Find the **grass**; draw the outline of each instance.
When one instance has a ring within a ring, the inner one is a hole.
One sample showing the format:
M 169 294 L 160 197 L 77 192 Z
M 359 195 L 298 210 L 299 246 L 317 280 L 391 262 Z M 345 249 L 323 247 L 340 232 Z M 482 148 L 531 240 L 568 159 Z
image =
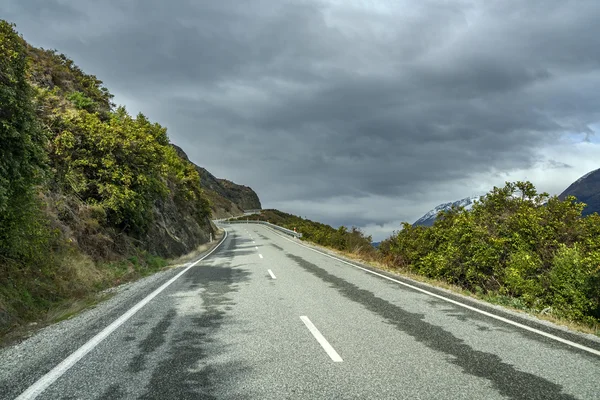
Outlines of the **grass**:
M 112 263 L 97 263 L 81 253 L 72 249 L 62 254 L 54 260 L 49 260 L 46 273 L 34 272 L 12 268 L 11 271 L 21 271 L 21 273 L 12 272 L 8 283 L 0 286 L 0 317 L 5 320 L 0 331 L 0 343 L 4 345 L 29 335 L 34 330 L 69 318 L 107 298 L 102 290 L 155 273 L 167 267 L 168 261 L 145 252 Z M 34 279 L 29 278 L 33 273 Z
M 52 273 L 46 282 L 27 282 L 24 277 L 10 285 L 0 285 L 0 319 L 7 316 L 12 317 L 12 323 L 6 328 L 0 330 L 0 348 L 30 336 L 36 331 L 48 325 L 69 319 L 113 296 L 104 290 L 148 276 L 165 269 L 179 266 L 194 259 L 217 243 L 224 234 L 221 230 L 212 243 L 199 246 L 195 251 L 178 258 L 169 260 L 141 251 L 137 254 L 117 261 L 101 263 L 95 263 L 88 257 L 76 251 L 67 252 L 61 255 L 56 266 L 57 270 Z M 40 292 L 40 285 L 47 289 L 51 289 L 50 293 Z M 19 319 L 14 318 L 19 315 Z

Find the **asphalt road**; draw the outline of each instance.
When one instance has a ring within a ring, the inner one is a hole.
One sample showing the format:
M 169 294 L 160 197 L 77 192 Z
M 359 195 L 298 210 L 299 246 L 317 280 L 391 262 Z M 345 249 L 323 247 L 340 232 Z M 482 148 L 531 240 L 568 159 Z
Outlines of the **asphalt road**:
M 228 236 L 215 252 L 183 273 L 183 268 L 171 270 L 139 283 L 90 312 L 45 330 L 22 344 L 0 351 L 0 398 L 13 399 L 29 390 L 39 389 L 38 399 L 473 399 L 600 399 L 600 355 L 482 314 L 353 267 L 305 247 L 261 225 L 227 225 Z M 180 276 L 120 324 L 107 335 L 105 329 L 144 298 L 180 274 Z M 83 346 L 79 359 L 58 371 L 55 367 Z M 85 342 L 104 333 L 106 337 L 91 344 Z

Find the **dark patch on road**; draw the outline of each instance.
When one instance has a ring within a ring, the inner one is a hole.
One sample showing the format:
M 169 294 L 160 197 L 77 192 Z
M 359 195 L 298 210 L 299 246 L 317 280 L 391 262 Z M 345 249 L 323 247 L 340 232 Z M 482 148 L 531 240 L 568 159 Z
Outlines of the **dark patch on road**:
M 227 294 L 237 291 L 237 285 L 249 279 L 250 273 L 244 270 L 226 267 L 217 267 L 207 266 L 191 270 L 183 277 L 188 284 L 201 284 L 206 289 L 201 293 L 203 310 L 198 316 L 182 319 L 181 324 L 184 329 L 175 335 L 165 358 L 155 368 L 146 392 L 140 399 L 216 399 L 215 388 L 220 379 L 230 379 L 238 374 L 244 374 L 248 369 L 239 362 L 216 366 L 208 363 L 209 356 L 227 350 L 215 339 L 215 334 L 227 320 L 226 306 L 236 305 Z
M 274 243 L 270 243 L 271 246 L 281 251 L 285 252 L 283 248 L 280 246 Z
M 449 355 L 447 361 L 460 367 L 467 374 L 489 380 L 501 395 L 516 399 L 575 399 L 570 395 L 562 393 L 562 386 L 538 376 L 518 370 L 510 364 L 503 362 L 497 354 L 483 352 L 473 349 L 451 333 L 437 326 L 424 321 L 424 314 L 409 312 L 387 301 L 376 296 L 371 292 L 360 288 L 295 255 L 286 255 L 307 271 L 328 283 L 345 297 L 360 304 L 370 311 L 377 314 L 401 331 L 409 335 L 433 350 Z
M 165 343 L 167 332 L 177 314 L 175 310 L 170 310 L 157 325 L 153 328 L 150 333 L 138 346 L 140 352 L 132 360 L 129 365 L 129 372 L 137 373 L 145 369 L 145 361 L 147 356 Z
M 136 339 L 136 337 L 130 335 L 123 337 L 123 341 L 128 342 L 137 340 Z
M 236 249 L 234 250 L 222 253 L 219 254 L 222 255 L 227 258 L 232 258 L 236 257 L 249 255 L 253 254 L 257 254 L 255 249 L 251 250 L 242 250 Z
M 472 322 L 477 321 L 486 323 L 490 321 L 490 318 L 484 315 L 477 313 L 472 312 L 466 309 L 462 309 L 458 307 L 454 308 L 447 308 L 439 310 L 445 313 L 449 316 L 453 317 L 460 321 L 465 322 Z M 500 327 L 495 327 L 494 330 L 510 333 L 522 333 L 522 330 L 507 324 Z
M 228 240 L 224 243 L 224 247 L 218 253 L 218 255 L 228 259 L 232 259 L 235 257 L 254 254 L 257 250 L 239 250 L 243 247 L 238 245 L 238 240 L 235 234 L 231 236 L 230 235 Z M 255 247 L 251 245 L 252 249 Z M 246 240 L 242 240 L 243 243 Z
M 97 399 L 99 400 L 115 400 L 124 399 L 126 395 L 123 389 L 117 384 L 112 384 L 114 385 L 109 386 L 105 392 Z

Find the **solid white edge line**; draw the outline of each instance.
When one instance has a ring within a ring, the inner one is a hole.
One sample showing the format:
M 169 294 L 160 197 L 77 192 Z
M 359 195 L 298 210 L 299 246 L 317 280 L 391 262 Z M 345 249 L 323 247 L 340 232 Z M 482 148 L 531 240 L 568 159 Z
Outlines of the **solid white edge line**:
M 135 314 L 155 297 L 190 269 L 209 256 L 220 247 L 227 237 L 227 230 L 224 229 L 225 234 L 221 242 L 208 253 L 199 259 L 189 265 L 182 271 L 161 286 L 143 299 L 96 335 L 47 373 L 39 379 L 14 400 L 34 399 L 39 395 L 88 353 L 92 350 L 107 337 Z
M 462 303 L 415 286 L 395 279 L 359 266 L 315 249 L 288 238 L 267 227 L 274 234 L 297 245 L 304 247 L 310 250 L 369 273 L 394 282 L 425 294 L 481 314 L 506 323 L 537 334 L 587 352 L 595 355 L 600 356 L 600 351 L 594 349 L 551 334 L 508 319 Z
M 276 279 L 276 277 L 270 268 L 269 270 L 268 268 L 268 273 L 269 273 L 272 279 Z
M 343 360 L 336 351 L 329 343 L 325 338 L 310 320 L 307 316 L 300 316 L 300 318 L 321 346 L 333 361 L 334 362 L 342 362 Z
M 262 253 L 261 255 L 260 253 L 259 256 L 262 260 L 263 256 Z

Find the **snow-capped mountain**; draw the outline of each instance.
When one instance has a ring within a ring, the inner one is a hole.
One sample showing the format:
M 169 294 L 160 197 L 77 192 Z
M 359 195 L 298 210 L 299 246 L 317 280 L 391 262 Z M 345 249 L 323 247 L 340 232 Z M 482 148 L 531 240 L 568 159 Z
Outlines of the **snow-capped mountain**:
M 569 195 L 576 196 L 577 200 L 586 203 L 587 205 L 582 214 L 585 216 L 596 212 L 600 212 L 600 169 L 597 169 L 586 174 L 570 185 L 564 192 L 559 195 L 559 199 L 563 200 Z
M 473 205 L 475 200 L 479 200 L 480 196 L 472 196 L 453 202 L 444 203 L 439 205 L 425 214 L 414 223 L 413 226 L 432 226 L 439 212 L 451 209 L 452 206 L 456 206 L 465 208 L 467 210 L 471 209 Z

